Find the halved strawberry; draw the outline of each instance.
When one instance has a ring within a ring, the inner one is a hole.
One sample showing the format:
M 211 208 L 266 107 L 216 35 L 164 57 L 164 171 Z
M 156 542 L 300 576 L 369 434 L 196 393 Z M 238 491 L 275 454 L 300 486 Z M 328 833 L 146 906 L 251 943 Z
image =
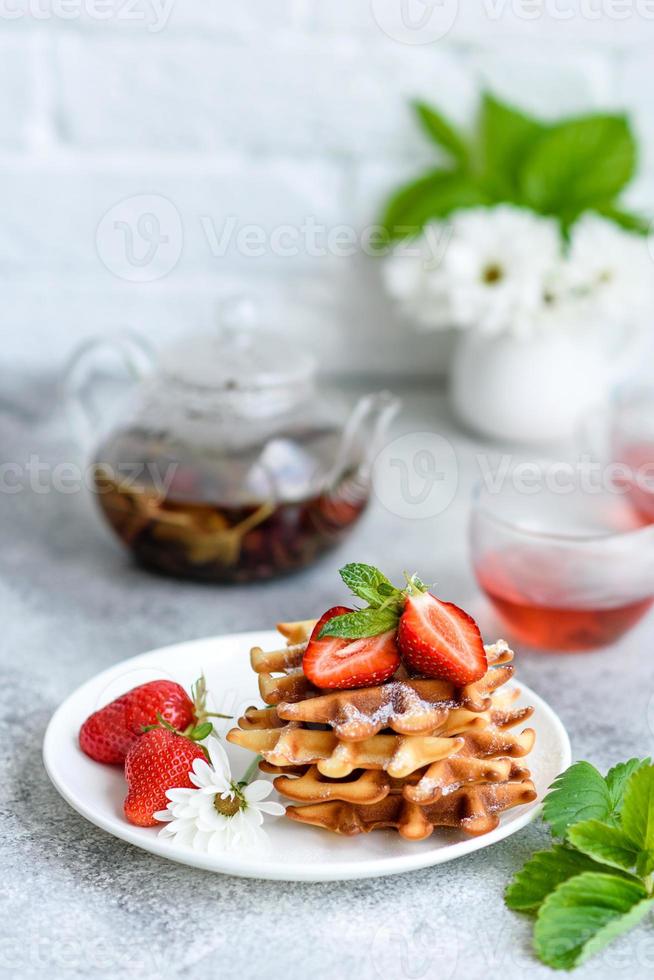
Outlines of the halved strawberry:
M 481 635 L 476 623 L 468 614 L 453 603 L 444 602 L 427 592 L 419 592 L 407 597 L 399 625 L 397 639 L 404 662 L 413 671 L 428 677 L 449 680 L 458 685 L 464 685 L 480 679 L 488 669 L 487 660 Z
M 346 689 L 379 684 L 390 678 L 400 665 L 400 656 L 396 642 L 396 631 L 392 630 L 370 637 L 351 639 L 332 637 L 318 638 L 323 626 L 334 617 L 353 612 L 349 607 L 335 606 L 327 611 L 316 624 L 303 657 L 303 670 L 305 675 L 314 686 L 323 689 Z

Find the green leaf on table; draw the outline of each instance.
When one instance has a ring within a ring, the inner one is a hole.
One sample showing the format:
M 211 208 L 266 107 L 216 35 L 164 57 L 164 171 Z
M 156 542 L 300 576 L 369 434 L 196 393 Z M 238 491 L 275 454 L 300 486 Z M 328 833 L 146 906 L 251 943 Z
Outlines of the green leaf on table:
M 375 567 L 361 563 L 349 563 L 340 569 L 341 578 L 354 595 L 368 602 L 370 606 L 377 607 L 381 605 L 385 599 L 397 591 L 390 581 Z M 384 588 L 380 593 L 380 586 Z
M 535 912 L 550 893 L 566 880 L 587 871 L 604 871 L 608 870 L 591 858 L 564 845 L 558 843 L 550 850 L 537 852 L 513 878 L 505 893 L 505 901 L 508 907 L 514 911 Z
M 378 609 L 373 608 L 357 611 L 332 618 L 323 627 L 318 638 L 333 637 L 355 639 L 374 636 L 397 628 L 399 616 L 398 611 L 390 608 Z
M 640 759 L 633 758 L 625 762 L 618 764 L 609 770 L 605 778 L 611 798 L 612 811 L 615 816 L 619 816 L 623 808 L 625 789 L 632 775 L 640 769 L 646 766 L 651 766 L 651 758 Z
M 469 149 L 466 141 L 451 123 L 433 107 L 421 101 L 413 101 L 413 107 L 424 130 L 431 139 L 448 152 L 463 166 L 467 165 L 469 157 Z
M 381 221 L 391 239 L 409 237 L 418 233 L 429 221 L 443 218 L 456 209 L 478 206 L 490 203 L 489 197 L 470 175 L 460 172 L 436 169 L 401 188 L 391 197 Z
M 543 803 L 543 818 L 550 826 L 552 833 L 556 836 L 564 836 L 570 826 L 581 821 L 590 819 L 605 820 L 611 815 L 611 796 L 606 781 L 594 766 L 587 762 L 583 761 L 574 764 L 557 777 Z
M 615 868 L 630 871 L 636 867 L 641 852 L 636 844 L 619 828 L 594 819 L 581 822 L 568 829 L 568 841 L 581 852 L 598 861 Z
M 495 200 L 508 200 L 519 204 L 521 200 L 521 191 L 517 177 L 519 169 L 527 151 L 540 136 L 545 132 L 547 127 L 532 117 L 502 102 L 487 92 L 483 97 L 479 118 L 480 148 L 484 178 Z
M 561 969 L 572 969 L 603 948 L 616 937 L 630 930 L 654 907 L 654 899 L 648 897 L 645 887 L 635 880 L 616 875 L 586 872 L 560 884 L 547 898 L 539 910 L 534 932 L 535 950 L 540 959 L 549 966 Z
M 654 872 L 654 766 L 650 765 L 639 769 L 631 775 L 624 793 L 624 802 L 622 810 L 622 829 L 627 836 L 641 851 L 637 866 L 638 874 L 644 877 Z
M 529 151 L 520 169 L 519 184 L 524 203 L 537 211 L 547 214 L 578 214 L 589 208 L 605 205 L 616 197 L 634 175 L 636 164 L 636 144 L 627 119 L 624 115 L 596 114 L 562 122 L 548 127 Z

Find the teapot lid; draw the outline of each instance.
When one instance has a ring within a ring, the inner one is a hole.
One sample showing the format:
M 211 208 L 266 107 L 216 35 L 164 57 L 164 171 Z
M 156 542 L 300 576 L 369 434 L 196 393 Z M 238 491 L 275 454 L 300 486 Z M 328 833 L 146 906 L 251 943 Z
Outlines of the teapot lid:
M 190 386 L 235 392 L 250 392 L 261 388 L 286 387 L 290 390 L 297 386 L 303 387 L 309 383 L 315 370 L 314 359 L 291 345 L 283 338 L 257 329 L 258 318 L 255 304 L 251 300 L 238 298 L 222 304 L 219 313 L 219 331 L 212 335 L 196 334 L 162 352 L 159 362 L 162 370 L 170 378 Z

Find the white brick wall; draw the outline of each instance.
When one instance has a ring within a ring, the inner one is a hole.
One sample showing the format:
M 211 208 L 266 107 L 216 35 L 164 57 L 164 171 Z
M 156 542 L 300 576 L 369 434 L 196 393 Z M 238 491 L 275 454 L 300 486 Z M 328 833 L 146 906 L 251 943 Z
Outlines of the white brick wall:
M 131 323 L 158 343 L 194 326 L 210 327 L 218 297 L 237 287 L 258 293 L 272 322 L 317 352 L 326 370 L 430 373 L 443 365 L 443 344 L 411 332 L 395 318 L 380 289 L 378 264 L 364 255 L 325 255 L 325 237 L 348 223 L 359 229 L 375 221 L 387 191 L 439 157 L 413 124 L 406 102 L 415 95 L 432 99 L 463 125 L 471 120 L 480 90 L 487 87 L 546 116 L 611 105 L 630 108 L 643 143 L 642 171 L 632 197 L 654 211 L 654 100 L 651 81 L 651 45 L 654 41 L 654 0 L 443 0 L 424 29 L 398 29 L 400 0 L 238 0 L 0 0 L 0 282 L 3 298 L 3 356 L 11 366 L 56 367 L 84 335 Z M 170 245 L 176 258 L 165 276 L 154 281 L 127 281 L 117 274 L 112 259 L 121 239 L 109 241 L 115 213 L 101 225 L 102 217 L 122 200 L 141 197 L 164 199 L 160 232 L 166 235 L 166 207 L 178 216 Z M 247 225 L 259 225 L 264 245 L 252 247 Z M 412 17 L 429 12 L 423 0 L 408 0 Z M 307 222 L 319 238 L 306 245 Z M 270 246 L 277 228 L 283 250 Z M 225 228 L 230 241 L 217 247 Z

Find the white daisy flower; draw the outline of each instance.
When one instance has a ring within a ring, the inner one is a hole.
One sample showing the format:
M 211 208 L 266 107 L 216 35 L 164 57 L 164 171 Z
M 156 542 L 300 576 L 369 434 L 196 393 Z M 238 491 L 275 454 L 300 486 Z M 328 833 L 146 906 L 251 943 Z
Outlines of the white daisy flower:
M 580 315 L 589 326 L 596 326 L 599 319 L 611 325 L 629 323 L 650 310 L 654 301 L 654 266 L 646 238 L 623 230 L 614 223 L 594 213 L 586 213 L 576 222 L 571 231 L 570 244 L 564 270 L 566 287 L 577 300 Z
M 476 329 L 488 335 L 509 331 L 518 335 L 529 331 L 526 327 L 534 316 L 542 312 L 548 284 L 560 259 L 562 241 L 556 221 L 510 205 L 501 205 L 493 208 L 477 208 L 455 213 L 452 217 L 453 234 L 443 258 L 442 271 L 449 284 L 450 304 L 455 321 L 459 326 Z
M 402 311 L 419 325 L 429 329 L 440 329 L 451 327 L 476 329 L 486 334 L 510 332 L 516 335 L 530 334 L 542 313 L 549 313 L 547 294 L 561 259 L 561 239 L 557 223 L 553 220 L 510 205 L 500 205 L 496 207 L 482 207 L 454 212 L 446 223 L 436 222 L 428 224 L 421 235 L 409 243 L 400 243 L 385 264 L 384 279 L 389 293 L 398 301 Z
M 211 765 L 203 759 L 195 759 L 189 776 L 196 789 L 177 788 L 168 790 L 166 794 L 169 801 L 167 808 L 154 814 L 154 818 L 165 823 L 159 834 L 196 850 L 215 853 L 240 847 L 255 848 L 266 842 L 267 838 L 262 826 L 265 813 L 276 816 L 284 814 L 284 806 L 275 802 L 264 802 L 274 787 L 265 780 L 250 781 L 250 774 L 256 767 L 257 759 L 241 782 L 233 781 L 226 752 L 216 737 L 211 737 L 205 742 Z

